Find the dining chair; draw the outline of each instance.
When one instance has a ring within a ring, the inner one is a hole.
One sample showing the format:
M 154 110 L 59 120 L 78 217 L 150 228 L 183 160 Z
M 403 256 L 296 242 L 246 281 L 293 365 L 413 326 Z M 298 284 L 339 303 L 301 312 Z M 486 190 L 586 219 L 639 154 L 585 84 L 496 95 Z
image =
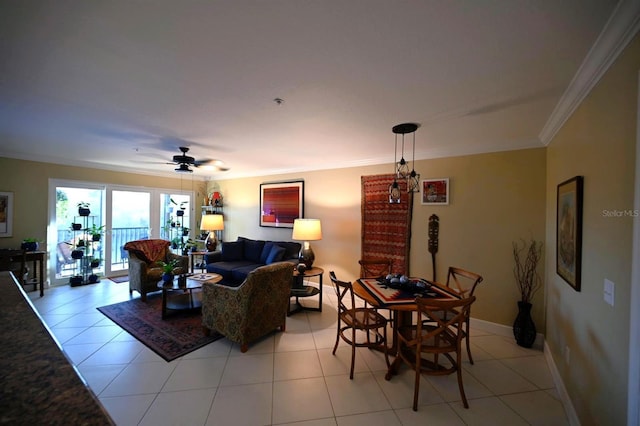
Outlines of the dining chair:
M 341 338 L 351 346 L 351 354 L 350 379 L 353 379 L 354 371 L 356 347 L 366 347 L 370 349 L 378 349 L 383 351 L 387 367 L 390 368 L 387 345 L 387 319 L 374 309 L 366 307 L 356 307 L 355 302 L 355 298 L 351 282 L 342 281 L 337 279 L 334 271 L 330 271 L 330 277 L 335 289 L 338 301 L 338 316 L 336 341 L 332 353 L 334 356 Z M 360 340 L 358 340 L 356 334 L 359 332 L 364 332 L 364 336 L 360 336 Z
M 358 262 L 360 266 L 360 278 L 376 278 L 385 277 L 392 273 L 392 268 L 393 262 L 391 259 L 373 258 L 361 259 Z M 393 314 L 389 311 L 388 315 L 385 316 L 391 324 L 393 321 Z M 367 305 L 365 301 L 365 308 Z M 375 309 L 379 312 L 381 310 Z
M 447 277 L 446 286 L 452 289 L 461 297 L 465 298 L 474 296 L 476 286 L 483 281 L 483 277 L 481 275 L 455 267 L 449 267 Z M 464 327 L 463 331 L 466 344 L 467 352 L 470 363 L 474 364 L 470 348 L 470 334 L 469 330 L 470 322 L 470 308 L 464 323 Z
M 0 249 L 0 271 L 12 271 L 20 284 L 25 284 L 24 279 L 27 270 L 26 267 L 26 251 L 21 249 Z
M 448 299 L 416 298 L 418 317 L 416 325 L 403 326 L 399 328 L 397 336 L 399 344 L 398 357 L 415 371 L 413 410 L 417 412 L 420 379 L 422 374 L 427 375 L 446 375 L 457 373 L 459 391 L 465 408 L 469 407 L 464 390 L 461 365 L 462 359 L 461 343 L 463 338 L 463 326 L 471 306 L 475 300 L 475 296 L 457 299 Z M 389 380 L 395 372 L 390 368 L 384 379 Z

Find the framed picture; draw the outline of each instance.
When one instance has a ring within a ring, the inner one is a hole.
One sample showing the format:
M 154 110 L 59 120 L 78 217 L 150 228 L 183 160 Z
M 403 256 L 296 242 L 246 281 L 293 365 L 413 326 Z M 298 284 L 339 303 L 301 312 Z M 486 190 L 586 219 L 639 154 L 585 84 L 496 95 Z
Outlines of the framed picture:
M 577 176 L 561 183 L 557 187 L 556 257 L 556 273 L 577 291 L 580 291 L 581 279 L 581 262 L 583 195 L 583 176 Z
M 287 182 L 264 183 L 260 185 L 260 226 L 267 227 L 272 227 L 293 228 L 295 218 L 304 218 L 304 181 L 291 181 Z
M 0 237 L 12 237 L 13 215 L 13 192 L 0 192 Z
M 436 179 L 426 179 L 421 181 L 421 205 L 449 205 L 449 178 L 438 178 Z

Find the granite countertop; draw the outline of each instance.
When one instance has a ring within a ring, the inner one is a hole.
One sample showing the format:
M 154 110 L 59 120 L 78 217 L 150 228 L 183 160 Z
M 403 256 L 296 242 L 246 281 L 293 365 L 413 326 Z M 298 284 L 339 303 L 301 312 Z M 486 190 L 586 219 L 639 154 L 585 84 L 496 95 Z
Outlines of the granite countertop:
M 0 301 L 0 424 L 97 425 L 115 425 L 113 421 L 72 365 L 37 313 L 23 290 L 8 272 L 0 272 L 0 286 L 3 292 Z

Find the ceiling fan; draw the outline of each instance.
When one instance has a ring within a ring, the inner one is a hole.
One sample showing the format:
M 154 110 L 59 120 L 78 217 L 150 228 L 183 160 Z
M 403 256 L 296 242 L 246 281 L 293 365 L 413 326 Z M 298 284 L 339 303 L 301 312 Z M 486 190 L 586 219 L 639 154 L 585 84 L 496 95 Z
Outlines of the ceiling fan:
M 194 157 L 187 155 L 189 148 L 187 147 L 178 147 L 182 154 L 173 156 L 173 161 L 166 164 L 174 164 L 178 166 L 175 170 L 176 172 L 185 173 L 192 173 L 193 171 L 190 167 L 198 167 L 202 166 L 206 167 L 210 167 L 219 171 L 226 171 L 230 169 L 224 166 L 224 161 L 215 159 L 195 160 Z

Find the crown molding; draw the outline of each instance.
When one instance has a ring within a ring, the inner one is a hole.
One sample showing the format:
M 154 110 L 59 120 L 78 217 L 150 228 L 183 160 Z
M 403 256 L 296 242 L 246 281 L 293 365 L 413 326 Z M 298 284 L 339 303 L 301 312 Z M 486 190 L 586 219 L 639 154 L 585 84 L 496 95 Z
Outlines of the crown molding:
M 575 75 L 544 126 L 539 136 L 540 140 L 545 146 L 549 144 L 556 134 L 581 103 L 620 54 L 640 29 L 640 0 L 621 0 L 618 4 Z

